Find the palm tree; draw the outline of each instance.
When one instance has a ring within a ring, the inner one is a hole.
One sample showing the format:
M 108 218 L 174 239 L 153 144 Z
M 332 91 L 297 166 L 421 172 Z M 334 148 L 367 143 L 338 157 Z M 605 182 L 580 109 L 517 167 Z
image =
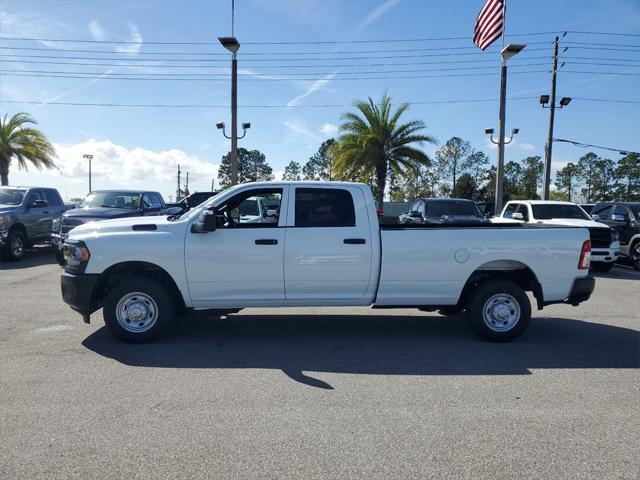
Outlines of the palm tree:
M 38 124 L 33 118 L 25 113 L 17 113 L 9 119 L 7 113 L 0 120 L 0 185 L 8 185 L 9 169 L 12 159 L 16 159 L 20 168 L 27 169 L 27 162 L 39 169 L 56 167 L 52 158 L 56 155 L 54 147 L 47 139 L 43 133 L 36 129 L 24 126 L 28 124 Z
M 357 101 L 354 105 L 358 112 L 343 114 L 343 123 L 340 127 L 341 132 L 333 168 L 337 177 L 368 182 L 373 181 L 378 208 L 383 208 L 384 192 L 389 174 L 406 177 L 417 172 L 419 166 L 429 166 L 431 162 L 427 154 L 411 144 L 421 145 L 425 142 L 435 143 L 433 137 L 418 133 L 426 127 L 422 121 L 415 120 L 399 124 L 400 117 L 409 109 L 409 104 L 401 104 L 394 113 L 390 96 L 385 93 L 378 105 L 369 96 L 368 101 Z

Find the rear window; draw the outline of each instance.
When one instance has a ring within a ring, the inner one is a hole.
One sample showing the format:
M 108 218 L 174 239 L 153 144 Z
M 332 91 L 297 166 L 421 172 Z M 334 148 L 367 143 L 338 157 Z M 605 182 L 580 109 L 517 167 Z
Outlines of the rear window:
M 576 205 L 552 204 L 533 204 L 532 206 L 534 219 L 571 219 L 592 220 L 581 208 Z
M 328 189 L 296 188 L 295 209 L 295 227 L 348 227 L 355 226 L 355 212 L 353 199 L 349 191 L 342 189 Z

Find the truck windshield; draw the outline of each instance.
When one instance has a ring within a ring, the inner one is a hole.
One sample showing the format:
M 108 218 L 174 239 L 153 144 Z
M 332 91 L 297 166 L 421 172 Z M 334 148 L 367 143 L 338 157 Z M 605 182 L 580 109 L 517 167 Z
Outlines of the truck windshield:
M 0 204 L 5 205 L 20 205 L 24 197 L 25 190 L 21 189 L 9 188 L 0 188 Z
M 592 220 L 578 205 L 554 204 L 533 204 L 532 206 L 534 219 L 569 219 Z
M 94 208 L 98 207 L 113 208 L 117 208 L 135 210 L 139 209 L 140 205 L 140 194 L 138 193 L 111 191 L 113 192 L 95 192 L 90 194 L 80 203 L 79 208 Z
M 482 214 L 478 207 L 472 202 L 460 201 L 441 201 L 431 202 L 427 201 L 426 214 L 429 217 L 456 216 L 461 216 L 482 217 Z

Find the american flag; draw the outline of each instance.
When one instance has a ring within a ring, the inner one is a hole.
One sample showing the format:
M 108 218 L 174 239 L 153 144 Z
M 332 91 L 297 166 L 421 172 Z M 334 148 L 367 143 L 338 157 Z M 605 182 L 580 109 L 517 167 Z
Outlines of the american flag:
M 506 4 L 506 0 L 487 0 L 477 17 L 473 38 L 474 44 L 482 50 L 484 50 L 502 35 L 504 27 Z

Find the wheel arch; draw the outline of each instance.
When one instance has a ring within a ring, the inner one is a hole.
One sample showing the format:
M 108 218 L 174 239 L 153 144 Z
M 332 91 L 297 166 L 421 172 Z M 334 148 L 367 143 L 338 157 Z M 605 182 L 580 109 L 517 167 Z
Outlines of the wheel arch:
M 115 284 L 119 278 L 134 277 L 145 277 L 160 281 L 174 292 L 175 292 L 179 310 L 185 310 L 186 306 L 182 292 L 173 278 L 165 269 L 151 262 L 139 261 L 125 261 L 110 266 L 100 274 L 92 295 L 91 302 L 92 306 L 96 309 L 102 307 L 102 302 L 109 291 Z
M 462 290 L 458 304 L 463 305 L 467 303 L 470 293 L 481 283 L 495 279 L 511 281 L 526 291 L 531 291 L 536 299 L 537 306 L 540 311 L 543 308 L 544 298 L 542 286 L 533 270 L 527 265 L 521 261 L 509 259 L 504 259 L 500 260 L 493 260 L 480 265 L 471 273 Z

